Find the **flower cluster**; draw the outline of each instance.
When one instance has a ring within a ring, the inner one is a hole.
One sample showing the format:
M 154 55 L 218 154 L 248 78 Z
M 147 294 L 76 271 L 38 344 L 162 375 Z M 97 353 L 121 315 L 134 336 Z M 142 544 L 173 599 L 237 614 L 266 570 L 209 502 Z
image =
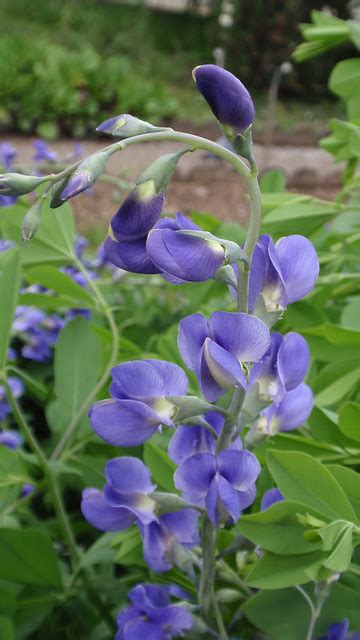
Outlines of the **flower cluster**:
M 113 218 L 104 245 L 104 256 L 115 266 L 133 273 L 158 274 L 175 285 L 217 278 L 226 283 L 237 300 L 238 311 L 214 311 L 209 318 L 200 313 L 191 314 L 179 322 L 178 348 L 185 365 L 195 374 L 202 397 L 188 396 L 188 378 L 180 366 L 161 360 L 147 359 L 121 363 L 111 370 L 110 398 L 99 401 L 89 410 L 90 420 L 95 433 L 108 444 L 125 447 L 141 445 L 165 427 L 173 430 L 167 453 L 177 466 L 172 480 L 180 495 L 159 493 L 152 482 L 150 472 L 140 459 L 125 456 L 112 459 L 105 465 L 105 484 L 103 490 L 88 488 L 83 493 L 81 509 L 87 521 L 99 530 L 116 532 L 136 526 L 142 539 L 144 560 L 152 570 L 162 573 L 177 565 L 191 577 L 201 568 L 203 579 L 216 573 L 216 567 L 209 568 L 205 563 L 216 562 L 215 534 L 218 528 L 234 525 L 254 500 L 261 466 L 253 452 L 244 448 L 241 432 L 245 429 L 245 443 L 251 447 L 257 438 L 296 428 L 306 420 L 313 408 L 313 395 L 304 381 L 309 365 L 309 349 L 303 337 L 293 332 L 283 335 L 269 329 L 289 305 L 307 295 L 314 287 L 319 270 L 318 258 L 310 241 L 299 235 L 283 237 L 276 244 L 268 234 L 241 247 L 203 231 L 180 212 L 173 218 L 163 216 L 166 188 L 180 158 L 191 148 L 159 158 L 144 172 Z M 194 70 L 194 80 L 219 122 L 228 144 L 220 154 L 241 155 L 249 162 L 249 176 L 253 179 L 255 166 L 251 148 L 251 127 L 255 113 L 250 95 L 240 81 L 228 72 L 213 65 L 204 65 Z M 117 640 L 139 640 L 144 637 L 168 640 L 192 628 L 193 620 L 186 608 L 171 605 L 169 591 L 152 585 L 139 585 L 129 593 L 131 605 L 119 614 Z M 69 179 L 61 197 L 66 200 L 94 183 L 102 172 L 107 156 L 104 150 L 84 160 Z M 130 116 L 114 117 L 99 126 L 99 130 L 121 137 L 151 134 L 154 128 Z M 265 493 L 260 507 L 264 510 L 284 498 L 276 488 Z M 204 524 L 199 537 L 199 520 Z

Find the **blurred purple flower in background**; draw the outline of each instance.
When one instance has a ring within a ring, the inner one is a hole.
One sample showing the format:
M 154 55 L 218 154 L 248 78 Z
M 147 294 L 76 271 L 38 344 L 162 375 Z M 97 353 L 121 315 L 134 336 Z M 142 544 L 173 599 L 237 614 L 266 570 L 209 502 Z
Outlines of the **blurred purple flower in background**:
M 55 151 L 51 151 L 45 141 L 41 139 L 36 139 L 32 144 L 34 151 L 32 158 L 35 162 L 42 162 L 55 163 L 58 159 L 58 155 Z
M 20 446 L 22 442 L 22 438 L 17 432 L 9 430 L 0 431 L 0 445 L 4 446 L 10 449 L 16 449 Z
M 4 385 L 0 385 L 0 421 L 4 420 L 11 412 L 11 409 L 7 401 L 6 396 Z M 18 378 L 9 376 L 8 379 L 8 383 L 10 387 L 12 393 L 15 398 L 19 398 L 23 394 L 24 390 L 23 383 Z

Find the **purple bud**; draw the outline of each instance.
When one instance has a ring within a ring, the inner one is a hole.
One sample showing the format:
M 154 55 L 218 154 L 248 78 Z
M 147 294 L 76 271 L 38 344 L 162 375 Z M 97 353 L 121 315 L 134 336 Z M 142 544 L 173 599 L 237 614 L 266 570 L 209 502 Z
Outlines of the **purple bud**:
M 252 99 L 248 91 L 238 78 L 226 70 L 212 64 L 207 64 L 196 67 L 193 71 L 193 77 L 198 89 L 208 103 L 214 114 L 220 123 L 234 127 L 239 131 L 243 131 L 251 125 L 255 116 L 255 111 Z
M 23 487 L 22 485 L 21 495 L 20 493 L 21 498 L 25 498 L 31 494 L 34 493 L 35 489 L 35 486 L 31 483 L 24 483 Z
M 139 119 L 129 114 L 122 114 L 108 119 L 101 123 L 96 129 L 96 131 L 115 136 L 119 138 L 126 138 L 142 134 L 168 130 L 167 128 L 154 126 L 147 122 Z
M 21 438 L 18 433 L 8 430 L 6 431 L 0 432 L 0 445 L 4 446 L 10 449 L 17 449 L 21 444 Z
M 85 169 L 78 172 L 75 172 L 68 182 L 65 188 L 61 194 L 61 200 L 64 201 L 77 195 L 82 192 L 91 187 L 92 183 L 91 179 L 91 175 L 89 171 Z

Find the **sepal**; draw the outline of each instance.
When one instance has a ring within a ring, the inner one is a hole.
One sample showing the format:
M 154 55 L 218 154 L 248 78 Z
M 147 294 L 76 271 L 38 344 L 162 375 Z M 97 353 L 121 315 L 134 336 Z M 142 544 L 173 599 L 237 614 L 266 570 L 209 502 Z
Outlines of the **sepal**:
M 20 196 L 29 193 L 48 180 L 48 178 L 44 177 L 32 176 L 16 173 L 8 173 L 0 175 L 0 195 L 13 196 Z
M 164 155 L 156 159 L 141 175 L 136 182 L 137 186 L 146 183 L 153 182 L 155 194 L 157 195 L 161 192 L 165 191 L 175 171 L 180 158 L 186 153 L 191 151 L 190 146 L 178 152 Z
M 248 259 L 245 253 L 241 247 L 236 243 L 232 241 L 215 236 L 208 231 L 196 230 L 180 230 L 176 233 L 198 237 L 199 237 L 208 241 L 220 245 L 224 248 L 225 253 L 225 257 L 226 263 L 230 264 L 239 261 L 244 262 L 247 266 L 248 262 Z
M 164 131 L 172 131 L 172 128 L 154 126 L 147 122 L 137 118 L 129 114 L 122 114 L 106 120 L 99 125 L 96 129 L 97 132 L 104 133 L 122 139 L 137 136 L 142 134 L 159 132 Z
M 167 400 L 173 404 L 178 409 L 173 417 L 174 422 L 180 422 L 188 418 L 199 416 L 208 411 L 215 411 L 226 416 L 228 412 L 220 407 L 215 406 L 195 396 L 167 396 Z

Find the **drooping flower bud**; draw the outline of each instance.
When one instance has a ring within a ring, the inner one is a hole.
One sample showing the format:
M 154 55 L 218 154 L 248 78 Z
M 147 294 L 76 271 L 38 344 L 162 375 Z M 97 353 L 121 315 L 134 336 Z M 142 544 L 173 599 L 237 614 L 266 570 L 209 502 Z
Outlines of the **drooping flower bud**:
M 18 196 L 26 194 L 32 191 L 41 184 L 43 183 L 48 179 L 45 177 L 41 177 L 25 175 L 17 173 L 8 173 L 0 175 L 0 195 L 14 196 Z
M 158 195 L 161 191 L 165 191 L 168 186 L 177 166 L 178 162 L 183 155 L 192 150 L 188 147 L 177 152 L 163 155 L 156 159 L 141 175 L 137 181 L 138 186 L 151 180 L 154 184 L 155 192 Z
M 101 123 L 96 129 L 96 131 L 117 137 L 118 138 L 123 139 L 147 133 L 151 133 L 169 130 L 171 129 L 164 127 L 160 127 L 154 126 L 147 122 L 137 118 L 129 114 L 122 114 L 108 119 Z
M 248 91 L 238 78 L 226 70 L 213 64 L 207 64 L 196 67 L 193 71 L 193 75 L 197 88 L 206 100 L 214 114 L 221 124 L 232 126 L 239 131 L 243 131 L 251 125 L 255 116 L 255 111 L 252 99 Z
M 28 241 L 32 239 L 35 235 L 37 231 L 40 224 L 41 208 L 42 204 L 42 200 L 37 200 L 33 205 L 27 212 L 24 218 L 22 226 L 22 238 L 24 241 Z
M 113 151 L 100 151 L 93 154 L 82 162 L 80 164 L 69 180 L 60 197 L 62 201 L 64 201 L 75 196 L 84 191 L 93 185 L 103 172 L 106 163 L 112 152 Z

